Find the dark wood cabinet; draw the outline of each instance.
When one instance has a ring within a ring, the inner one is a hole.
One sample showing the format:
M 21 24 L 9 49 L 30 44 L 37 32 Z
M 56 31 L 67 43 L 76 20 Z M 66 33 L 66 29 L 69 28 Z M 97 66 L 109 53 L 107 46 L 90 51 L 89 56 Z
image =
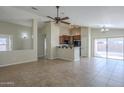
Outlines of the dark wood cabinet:
M 81 39 L 80 35 L 76 35 L 74 36 L 73 37 L 73 41 L 76 40 L 80 40 Z
M 70 41 L 70 36 L 66 35 L 63 35 L 59 37 L 59 40 L 60 44 L 64 44 L 65 41 Z
M 63 35 L 59 37 L 59 40 L 60 44 L 64 44 L 65 41 L 69 41 L 70 43 L 70 41 L 79 40 L 81 39 L 81 36 L 79 35 L 71 36 L 67 35 Z

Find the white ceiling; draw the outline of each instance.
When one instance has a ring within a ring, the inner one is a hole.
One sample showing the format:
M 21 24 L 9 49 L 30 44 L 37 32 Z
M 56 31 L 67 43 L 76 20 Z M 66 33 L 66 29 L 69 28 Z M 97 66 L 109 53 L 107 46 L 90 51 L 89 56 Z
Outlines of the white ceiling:
M 68 21 L 71 22 L 73 24 L 84 26 L 99 27 L 104 26 L 104 25 L 108 27 L 120 28 L 124 28 L 124 7 L 122 6 L 62 6 L 64 7 L 60 7 L 60 16 L 64 17 L 65 16 L 69 16 L 70 20 Z M 32 11 L 31 6 L 27 6 L 9 7 L 2 7 L 1 5 L 0 10 L 0 20 L 4 21 L 14 21 L 18 23 L 24 21 L 22 22 L 28 25 L 29 24 L 29 20 L 35 17 L 37 18 L 39 23 L 39 27 L 42 27 L 43 22 L 48 20 L 50 20 L 46 18 L 46 16 L 50 16 L 55 17 L 56 15 L 56 7 L 54 6 L 37 6 L 35 7 L 39 10 L 37 11 L 33 10 Z M 63 13 L 64 11 L 64 15 Z
M 38 15 L 28 12 L 24 10 L 13 7 L 7 6 L 0 6 L 0 21 L 13 23 L 18 24 L 19 24 L 27 26 L 31 26 L 32 24 L 32 18 L 36 18 L 37 20 L 41 20 L 41 16 L 40 18 Z

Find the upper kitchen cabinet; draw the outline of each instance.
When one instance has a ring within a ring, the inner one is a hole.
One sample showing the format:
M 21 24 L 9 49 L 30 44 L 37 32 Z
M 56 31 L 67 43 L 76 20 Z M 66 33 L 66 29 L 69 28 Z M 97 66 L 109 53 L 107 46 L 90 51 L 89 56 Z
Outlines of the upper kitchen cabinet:
M 79 35 L 74 35 L 73 38 L 73 40 L 80 40 L 81 38 L 81 36 Z
M 70 40 L 70 36 L 68 35 L 63 35 L 59 37 L 59 40 L 60 44 L 64 44 L 69 42 Z

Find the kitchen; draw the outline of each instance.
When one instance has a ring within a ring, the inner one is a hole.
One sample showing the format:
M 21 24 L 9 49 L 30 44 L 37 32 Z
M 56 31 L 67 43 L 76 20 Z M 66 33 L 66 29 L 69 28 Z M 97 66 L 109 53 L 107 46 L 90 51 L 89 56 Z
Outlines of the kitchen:
M 71 25 L 73 26 L 69 27 L 68 26 L 65 28 L 61 26 L 60 29 L 59 44 L 59 46 L 57 46 L 57 58 L 62 59 L 68 60 L 71 61 L 78 61 L 80 60 L 81 52 L 81 27 L 80 27 L 76 25 Z

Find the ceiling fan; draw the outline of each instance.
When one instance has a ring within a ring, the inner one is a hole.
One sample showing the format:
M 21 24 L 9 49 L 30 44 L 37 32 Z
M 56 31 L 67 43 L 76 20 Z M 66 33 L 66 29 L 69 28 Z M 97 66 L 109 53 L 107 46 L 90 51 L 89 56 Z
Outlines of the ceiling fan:
M 68 24 L 69 26 L 70 23 L 63 20 L 68 20 L 70 18 L 68 17 L 62 17 L 64 18 L 59 17 L 59 6 L 56 6 L 57 10 L 57 16 L 53 18 L 54 17 L 48 16 L 47 17 L 55 21 L 57 24 L 60 23 Z

